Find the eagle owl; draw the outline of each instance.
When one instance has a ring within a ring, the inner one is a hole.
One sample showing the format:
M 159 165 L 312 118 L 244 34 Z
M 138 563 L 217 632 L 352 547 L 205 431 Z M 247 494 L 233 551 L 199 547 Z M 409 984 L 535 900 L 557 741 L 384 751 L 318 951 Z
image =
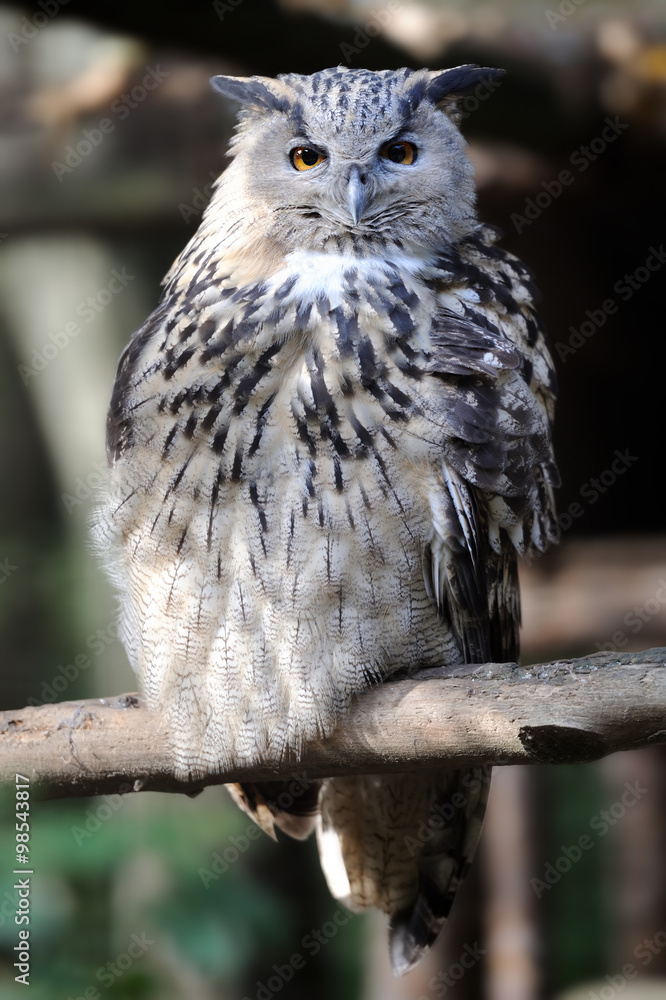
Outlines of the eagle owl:
M 201 226 L 172 267 L 159 305 L 131 340 L 119 363 L 108 419 L 109 489 L 97 528 L 121 590 L 123 639 L 148 701 L 170 732 L 178 775 L 200 778 L 234 765 L 276 761 L 341 726 L 351 699 L 376 683 L 438 665 L 515 660 L 520 609 L 515 558 L 555 540 L 552 489 L 557 479 L 549 435 L 554 396 L 554 372 L 533 307 L 534 290 L 526 266 L 496 245 L 496 233 L 477 221 L 472 167 L 456 122 L 459 95 L 503 71 L 468 65 L 441 71 L 327 69 L 309 76 L 213 78 L 214 89 L 240 105 L 238 130 Z M 316 828 L 324 871 L 334 895 L 353 910 L 376 906 L 391 917 L 391 954 L 395 973 L 408 971 L 438 934 L 476 846 L 487 792 L 488 778 L 444 767 L 431 772 L 339 777 L 311 784 L 308 794 L 285 798 L 280 783 L 232 785 L 235 799 L 271 833 L 274 825 L 301 839 Z

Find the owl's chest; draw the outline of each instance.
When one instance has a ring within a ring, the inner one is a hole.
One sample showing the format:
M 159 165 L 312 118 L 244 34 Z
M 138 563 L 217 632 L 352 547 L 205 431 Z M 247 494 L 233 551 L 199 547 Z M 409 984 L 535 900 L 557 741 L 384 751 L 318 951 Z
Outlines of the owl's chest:
M 438 410 L 438 383 L 427 370 L 435 295 L 411 273 L 385 265 L 363 270 L 337 259 L 323 275 L 302 266 L 276 277 L 269 288 L 207 291 L 198 302 L 196 323 L 186 300 L 179 308 L 184 319 L 159 330 L 144 350 L 142 365 L 145 375 L 127 401 L 132 421 L 133 447 L 118 475 L 128 474 L 119 520 L 130 529 L 136 515 L 148 559 L 192 560 L 219 567 L 229 561 L 237 574 L 254 575 L 259 565 L 276 578 L 285 571 L 301 579 L 312 562 L 330 585 L 353 574 L 355 561 L 367 577 L 390 565 L 406 579 L 421 578 L 421 557 L 432 531 L 431 496 L 442 460 L 444 435 Z M 152 469 L 149 492 L 144 491 L 145 469 Z
M 186 559 L 227 567 L 240 578 L 262 574 L 265 585 L 277 590 L 286 574 L 298 580 L 313 579 L 330 588 L 349 583 L 359 571 L 368 580 L 386 571 L 408 581 L 421 576 L 421 554 L 432 530 L 428 496 L 434 467 L 441 458 L 441 435 L 434 419 L 427 378 L 415 363 L 416 347 L 397 334 L 389 307 L 330 302 L 307 309 L 307 323 L 298 321 L 306 312 L 297 301 L 285 314 L 256 323 L 252 341 L 229 346 L 223 354 L 201 349 L 170 375 L 166 389 L 159 369 L 149 376 L 158 391 L 148 397 L 154 416 L 142 415 L 130 462 L 133 470 L 153 466 L 154 474 L 142 513 L 142 537 L 159 558 Z
M 218 484 L 215 520 L 221 530 L 238 536 L 240 523 L 248 546 L 266 560 L 276 559 L 289 567 L 316 549 L 327 551 L 323 561 L 332 575 L 335 562 L 368 557 L 375 563 L 396 561 L 391 548 L 420 550 L 428 533 L 428 479 L 442 446 L 427 419 L 428 402 L 421 386 L 401 372 L 385 352 L 379 323 L 365 327 L 365 351 L 345 356 L 337 350 L 335 324 L 322 321 L 296 344 L 286 344 L 273 357 L 271 367 L 241 408 L 231 406 L 222 446 L 215 455 L 215 480 Z M 213 435 L 208 446 L 215 452 Z

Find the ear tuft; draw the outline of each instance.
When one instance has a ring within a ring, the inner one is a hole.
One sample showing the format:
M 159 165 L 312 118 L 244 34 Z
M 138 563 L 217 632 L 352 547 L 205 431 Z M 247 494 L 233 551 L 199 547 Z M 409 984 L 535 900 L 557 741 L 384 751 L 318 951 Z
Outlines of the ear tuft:
M 238 77 L 218 75 L 211 78 L 211 86 L 215 91 L 231 100 L 238 102 L 246 108 L 269 111 L 273 110 L 286 111 L 289 107 L 289 102 L 285 95 L 278 93 L 273 89 L 276 85 L 276 81 L 260 77 Z
M 479 83 L 490 83 L 501 79 L 507 72 L 503 69 L 481 67 L 475 64 L 467 64 L 439 72 L 433 72 L 430 80 L 425 89 L 425 96 L 435 104 L 447 98 L 454 99 L 458 96 L 463 95 Z

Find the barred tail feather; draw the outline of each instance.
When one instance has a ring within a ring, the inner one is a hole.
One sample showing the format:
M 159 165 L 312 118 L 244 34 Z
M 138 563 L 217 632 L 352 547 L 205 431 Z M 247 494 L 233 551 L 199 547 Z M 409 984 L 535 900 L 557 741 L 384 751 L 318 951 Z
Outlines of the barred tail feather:
M 331 893 L 344 905 L 355 911 L 376 906 L 391 918 L 391 956 L 394 973 L 401 976 L 415 965 L 439 934 L 447 920 L 454 897 L 472 861 L 481 829 L 490 780 L 490 767 L 469 770 L 447 770 L 335 778 L 322 782 L 317 833 L 321 862 Z
M 403 975 L 415 966 L 440 934 L 447 921 L 457 892 L 471 865 L 480 836 L 490 785 L 490 768 L 458 772 L 439 772 L 438 789 L 431 807 L 429 822 L 449 815 L 460 795 L 465 799 L 450 823 L 433 832 L 432 838 L 426 842 L 419 860 L 419 883 L 416 898 L 412 904 L 392 917 L 390 931 L 390 953 L 394 975 Z

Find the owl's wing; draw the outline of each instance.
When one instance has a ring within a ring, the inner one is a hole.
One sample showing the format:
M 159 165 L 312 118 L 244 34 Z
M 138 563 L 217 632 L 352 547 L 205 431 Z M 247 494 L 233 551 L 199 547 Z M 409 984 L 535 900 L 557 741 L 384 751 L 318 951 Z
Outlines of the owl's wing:
M 444 433 L 442 463 L 429 494 L 432 517 L 432 537 L 424 559 L 424 573 L 430 596 L 456 632 L 466 662 L 503 661 L 517 657 L 520 616 L 515 554 L 530 555 L 558 538 L 552 489 L 559 481 L 552 453 L 550 418 L 552 411 L 551 388 L 535 379 L 534 355 L 550 360 L 540 335 L 532 346 L 516 334 L 514 341 L 478 324 L 483 319 L 478 313 L 474 321 L 442 312 L 436 321 L 429 370 L 438 384 L 438 418 Z
M 552 376 L 546 386 L 534 379 L 534 352 L 551 364 L 540 332 L 532 343 L 521 336 L 521 323 L 514 324 L 515 340 L 502 339 L 477 316 L 475 321 L 444 313 L 437 317 L 430 370 L 440 384 L 441 419 L 446 432 L 443 460 L 431 498 L 432 538 L 424 558 L 424 573 L 429 593 L 457 639 L 466 663 L 516 661 L 519 650 L 520 603 L 517 570 L 517 553 L 528 554 L 556 538 L 552 488 L 558 480 L 551 447 L 550 426 Z M 394 970 L 400 973 L 411 968 L 443 929 L 459 886 L 473 858 L 480 835 L 490 781 L 489 769 L 472 779 L 474 772 L 442 770 L 432 777 L 430 815 L 451 815 L 450 823 L 438 824 L 426 841 L 419 858 L 418 891 L 412 904 L 391 918 L 391 954 Z M 452 811 L 451 802 L 463 803 Z

